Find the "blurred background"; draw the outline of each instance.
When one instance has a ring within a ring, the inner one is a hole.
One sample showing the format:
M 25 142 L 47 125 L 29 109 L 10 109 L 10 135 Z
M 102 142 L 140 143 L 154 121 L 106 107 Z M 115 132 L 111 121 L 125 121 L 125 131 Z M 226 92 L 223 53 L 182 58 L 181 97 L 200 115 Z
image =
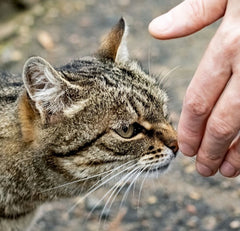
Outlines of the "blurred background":
M 55 66 L 59 66 L 79 57 L 94 53 L 103 35 L 123 16 L 129 25 L 128 45 L 131 56 L 139 61 L 147 72 L 164 77 L 170 97 L 169 105 L 173 122 L 177 125 L 181 109 L 182 100 L 189 83 L 208 43 L 218 27 L 218 22 L 191 36 L 179 39 L 164 41 L 153 40 L 147 31 L 148 23 L 155 17 L 165 12 L 181 2 L 180 0 L 67 0 L 0 0 L 0 70 L 15 73 L 21 73 L 24 63 L 28 57 L 36 55 L 41 56 Z M 103 209 L 107 198 L 101 200 L 109 188 L 103 188 L 92 194 L 73 209 L 69 211 L 81 197 L 47 204 L 41 207 L 37 217 L 32 231 L 94 231 L 99 230 L 120 231 L 219 231 L 240 230 L 240 178 L 230 179 L 224 178 L 218 174 L 214 177 L 204 178 L 196 173 L 193 159 L 179 155 L 174 162 L 170 171 L 157 179 L 147 179 L 143 185 L 139 182 L 129 193 L 127 199 L 121 202 L 128 185 L 122 190 L 110 209 Z M 91 212 L 95 206 L 95 210 Z

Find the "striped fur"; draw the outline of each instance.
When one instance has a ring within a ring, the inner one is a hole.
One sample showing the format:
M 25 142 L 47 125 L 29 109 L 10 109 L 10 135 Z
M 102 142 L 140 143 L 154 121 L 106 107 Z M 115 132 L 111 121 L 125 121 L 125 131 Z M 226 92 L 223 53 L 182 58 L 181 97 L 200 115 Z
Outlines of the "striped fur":
M 175 156 L 177 151 L 176 132 L 169 123 L 166 108 L 167 98 L 166 94 L 159 85 L 157 80 L 144 72 L 138 64 L 128 59 L 125 37 L 125 23 L 122 18 L 106 38 L 95 56 L 80 59 L 58 68 L 54 68 L 46 61 L 39 57 L 30 58 L 24 66 L 23 75 L 24 88 L 18 79 L 4 73 L 1 78 L 0 95 L 0 175 L 2 179 L 0 183 L 0 229 L 9 231 L 24 230 L 31 214 L 43 202 L 59 198 L 71 197 L 87 191 L 96 184 L 95 189 L 101 186 L 108 173 L 110 174 L 106 182 L 123 172 L 126 176 L 120 179 L 127 179 L 129 175 L 137 170 L 141 173 L 148 172 L 161 172 L 165 170 Z

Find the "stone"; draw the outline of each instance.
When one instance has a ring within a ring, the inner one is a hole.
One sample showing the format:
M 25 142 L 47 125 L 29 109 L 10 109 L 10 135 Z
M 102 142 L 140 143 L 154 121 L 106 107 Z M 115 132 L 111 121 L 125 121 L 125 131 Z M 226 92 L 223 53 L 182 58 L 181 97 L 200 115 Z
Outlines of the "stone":
M 233 220 L 229 225 L 231 229 L 239 229 L 240 227 L 240 221 L 238 220 Z
M 44 48 L 47 50 L 50 50 L 54 48 L 54 43 L 52 38 L 50 34 L 46 31 L 40 31 L 37 36 L 38 41 L 42 46 Z

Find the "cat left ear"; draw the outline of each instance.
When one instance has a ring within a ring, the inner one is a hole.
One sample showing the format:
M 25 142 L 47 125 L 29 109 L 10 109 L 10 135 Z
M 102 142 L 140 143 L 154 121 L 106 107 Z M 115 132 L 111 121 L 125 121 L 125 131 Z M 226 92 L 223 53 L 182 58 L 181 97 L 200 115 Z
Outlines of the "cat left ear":
M 105 59 L 111 60 L 115 62 L 125 62 L 129 60 L 129 56 L 127 47 L 127 43 L 126 39 L 127 35 L 127 26 L 124 19 L 122 18 L 121 18 L 118 23 L 114 26 L 110 32 L 103 40 L 97 52 L 97 56 L 101 59 Z
M 43 123 L 50 122 L 58 119 L 56 117 L 60 115 L 63 110 L 69 103 L 69 97 L 70 93 L 69 89 L 73 90 L 68 82 L 62 78 L 58 72 L 45 60 L 39 57 L 31 57 L 25 64 L 23 70 L 23 79 L 24 85 L 29 96 L 40 115 Z

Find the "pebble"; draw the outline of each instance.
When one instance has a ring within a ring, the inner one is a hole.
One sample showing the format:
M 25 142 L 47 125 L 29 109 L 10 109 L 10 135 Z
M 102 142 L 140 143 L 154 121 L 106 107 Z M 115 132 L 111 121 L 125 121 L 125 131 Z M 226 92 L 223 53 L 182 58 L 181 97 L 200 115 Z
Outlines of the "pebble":
M 238 220 L 234 220 L 229 224 L 230 228 L 235 229 L 236 229 L 240 228 L 240 221 Z
M 37 36 L 38 41 L 42 46 L 44 48 L 47 50 L 49 50 L 53 49 L 54 45 L 53 39 L 52 38 L 50 34 L 46 31 L 39 31 L 38 35 Z
M 196 227 L 199 219 L 195 216 L 192 216 L 187 222 L 187 226 L 192 228 Z
M 205 229 L 211 231 L 215 229 L 217 224 L 217 219 L 215 217 L 211 216 L 207 217 L 203 219 L 203 224 L 205 224 L 204 227 Z
M 195 206 L 190 204 L 191 205 L 187 205 L 186 209 L 188 213 L 189 212 L 191 214 L 196 214 L 197 212 L 197 210 Z
M 149 205 L 150 204 L 155 204 L 158 200 L 156 196 L 152 196 L 148 197 L 147 201 Z
M 191 165 L 189 165 L 184 169 L 185 173 L 192 173 L 196 171 L 195 165 L 193 164 Z
M 200 200 L 201 198 L 201 194 L 197 192 L 194 191 L 190 193 L 189 196 L 191 199 L 196 200 Z

